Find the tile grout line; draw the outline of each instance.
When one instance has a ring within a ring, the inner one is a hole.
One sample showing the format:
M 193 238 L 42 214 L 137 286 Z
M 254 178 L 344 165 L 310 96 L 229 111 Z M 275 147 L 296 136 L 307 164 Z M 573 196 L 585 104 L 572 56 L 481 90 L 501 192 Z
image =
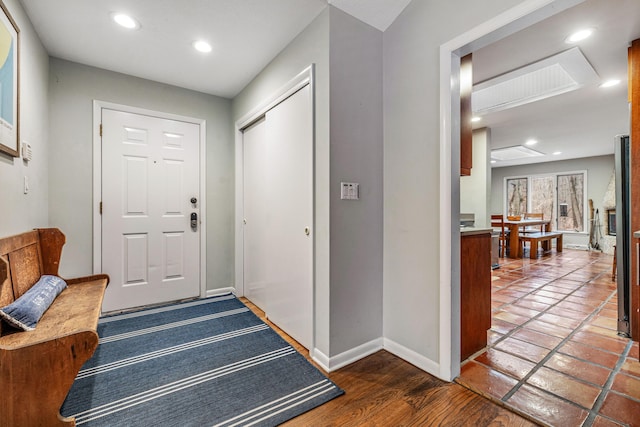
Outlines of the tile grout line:
M 568 341 L 586 324 L 602 310 L 615 294 L 616 290 L 613 290 L 609 296 L 597 307 L 566 337 L 559 343 L 539 362 L 508 392 L 500 399 L 505 402 L 512 397 L 529 378 L 552 357 L 557 353 L 558 349 L 564 345 Z M 592 280 L 585 282 L 571 293 L 565 295 L 558 303 L 552 305 L 544 311 L 529 320 L 523 324 L 515 328 L 495 343 L 500 342 L 508 336 L 512 336 L 514 331 L 522 329 L 525 325 L 546 313 L 551 308 L 564 301 L 568 297 L 572 295 L 584 286 Z M 559 277 L 548 283 L 548 284 L 565 277 L 579 269 L 577 268 L 571 272 Z M 576 405 L 576 402 L 572 402 L 559 396 L 557 396 L 561 399 Z M 601 273 L 595 276 L 593 280 L 605 273 Z
M 633 340 L 629 340 L 619 359 L 604 385 L 590 411 L 588 416 L 583 424 L 583 427 L 587 427 L 592 425 L 600 411 L 605 399 L 611 390 L 614 380 L 624 364 L 633 344 Z
M 548 310 L 555 307 L 560 303 L 565 301 L 567 297 L 571 296 L 590 281 L 582 282 L 581 285 L 569 293 L 564 295 L 564 297 L 548 307 L 543 311 L 527 320 L 525 323 L 518 325 L 513 329 L 498 339 L 494 344 L 495 345 L 512 336 L 514 332 L 520 330 L 530 322 L 540 317 L 544 314 L 548 314 Z M 511 302 L 503 305 L 513 305 L 517 302 L 531 295 L 535 292 L 540 291 L 540 288 L 549 285 L 558 280 L 562 279 L 571 274 L 581 269 L 582 268 L 577 268 L 561 276 L 557 277 L 523 296 L 518 298 Z M 604 273 L 597 274 L 594 279 L 598 277 Z M 593 310 L 600 310 L 600 306 L 599 306 Z M 611 298 L 611 295 L 610 295 L 605 302 Z M 539 311 L 534 309 L 530 310 Z

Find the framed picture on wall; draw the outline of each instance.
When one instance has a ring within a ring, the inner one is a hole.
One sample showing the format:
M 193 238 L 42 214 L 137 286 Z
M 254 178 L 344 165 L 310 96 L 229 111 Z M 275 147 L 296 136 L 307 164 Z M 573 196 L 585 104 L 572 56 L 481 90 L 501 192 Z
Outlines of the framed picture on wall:
M 19 29 L 3 2 L 0 1 L 0 52 L 0 151 L 14 157 L 19 156 Z

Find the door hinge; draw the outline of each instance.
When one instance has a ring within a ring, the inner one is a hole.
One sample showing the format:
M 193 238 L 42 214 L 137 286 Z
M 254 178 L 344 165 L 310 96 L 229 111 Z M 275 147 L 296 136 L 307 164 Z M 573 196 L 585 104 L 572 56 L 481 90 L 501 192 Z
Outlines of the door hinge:
M 103 210 L 102 205 L 103 207 L 102 200 L 99 204 L 99 214 L 101 215 Z
M 103 127 L 101 123 L 99 126 L 99 134 L 102 138 L 103 132 Z

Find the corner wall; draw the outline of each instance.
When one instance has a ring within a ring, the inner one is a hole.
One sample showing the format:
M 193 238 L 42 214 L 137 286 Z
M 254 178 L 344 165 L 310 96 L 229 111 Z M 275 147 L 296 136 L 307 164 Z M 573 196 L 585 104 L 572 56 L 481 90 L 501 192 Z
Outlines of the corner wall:
M 382 327 L 383 182 L 383 154 L 382 32 L 337 9 L 331 7 L 330 56 L 331 71 L 330 86 L 331 184 L 330 193 L 331 215 L 331 309 L 331 356 L 350 360 L 340 355 L 362 346 L 365 353 L 381 345 Z M 360 200 L 340 200 L 340 182 L 355 182 L 360 184 Z
M 382 80 L 382 33 L 330 5 L 233 100 L 233 117 L 235 122 L 260 104 L 310 64 L 315 64 L 315 253 L 314 335 L 315 347 L 311 354 L 330 369 L 363 356 L 363 352 L 380 348 L 382 343 Z M 340 200 L 340 181 L 356 182 L 360 184 L 361 198 L 358 202 Z
M 521 0 L 489 0 L 478 2 L 459 0 L 442 1 L 432 0 L 413 0 L 384 34 L 384 242 L 384 336 L 393 352 L 420 367 L 436 375 L 440 375 L 440 311 L 449 312 L 452 307 L 440 307 L 440 257 L 450 257 L 449 253 L 439 254 L 439 211 L 440 171 L 443 166 L 439 163 L 440 119 L 440 46 L 512 7 L 525 2 Z M 451 263 L 459 271 L 459 261 Z M 442 286 L 460 286 L 453 283 Z
M 280 53 L 273 60 L 232 102 L 232 119 L 234 123 L 263 103 L 288 82 L 311 64 L 315 64 L 315 135 L 314 160 L 315 164 L 314 179 L 315 204 L 314 209 L 315 233 L 314 237 L 315 273 L 314 315 L 315 331 L 314 338 L 316 348 L 324 354 L 328 355 L 330 346 L 329 329 L 329 264 L 330 260 L 329 237 L 330 212 L 329 199 L 329 167 L 330 161 L 329 132 L 329 13 L 328 7 Z
M 61 264 L 61 275 L 71 277 L 92 274 L 93 262 L 92 220 L 93 216 L 93 101 L 98 100 L 203 119 L 207 122 L 206 151 L 207 219 L 207 290 L 230 287 L 234 282 L 233 259 L 234 238 L 233 227 L 234 208 L 233 149 L 230 122 L 231 102 L 226 99 L 54 58 L 50 58 L 50 138 L 49 213 L 50 223 L 65 232 L 67 239 Z
M 48 172 L 49 168 L 48 105 L 48 55 L 33 28 L 26 14 L 17 0 L 3 0 L 20 31 L 20 76 L 19 101 L 20 115 L 19 142 L 26 141 L 32 145 L 33 159 L 29 162 L 24 162 L 20 156 L 15 158 L 0 153 L 0 199 L 2 200 L 0 210 L 0 236 L 2 237 L 23 232 L 38 227 L 45 227 L 49 226 L 48 211 Z M 23 193 L 24 177 L 28 177 L 30 190 L 27 195 Z

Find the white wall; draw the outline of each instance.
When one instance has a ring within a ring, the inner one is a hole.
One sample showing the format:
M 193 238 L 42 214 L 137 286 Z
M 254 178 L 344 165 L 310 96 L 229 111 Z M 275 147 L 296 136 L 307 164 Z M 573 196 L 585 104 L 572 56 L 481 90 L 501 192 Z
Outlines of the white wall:
M 439 253 L 439 179 L 440 175 L 439 146 L 440 89 L 439 84 L 439 46 L 519 3 L 523 0 L 487 0 L 480 2 L 460 0 L 441 1 L 435 0 L 414 0 L 384 33 L 384 316 L 384 336 L 396 352 L 417 365 L 438 375 L 440 327 L 439 265 L 441 256 L 451 256 Z
M 20 141 L 26 141 L 31 144 L 33 152 L 33 160 L 25 163 L 21 157 L 15 158 L 0 153 L 0 233 L 2 237 L 27 231 L 33 228 L 48 226 L 48 159 L 49 155 L 48 130 L 48 55 L 18 1 L 14 0 L 5 0 L 4 2 L 20 30 Z M 24 175 L 28 177 L 31 189 L 28 194 L 23 194 L 23 183 Z
M 50 131 L 49 216 L 51 225 L 58 227 L 68 236 L 61 264 L 61 274 L 70 277 L 92 273 L 92 194 L 93 158 L 92 149 L 93 99 L 197 118 L 205 119 L 207 124 L 206 149 L 207 217 L 207 290 L 232 286 L 234 281 L 233 260 L 233 238 L 234 196 L 233 164 L 234 155 L 231 128 L 231 101 L 225 99 L 54 58 L 50 59 Z
M 517 166 L 492 168 L 491 199 L 491 212 L 500 213 L 504 211 L 504 178 L 508 177 L 555 173 L 587 170 L 587 199 L 593 199 L 594 209 L 599 209 L 601 224 L 603 219 L 602 203 L 613 172 L 615 168 L 614 155 L 609 155 L 568 160 Z M 589 229 L 582 233 L 566 233 L 563 238 L 563 245 L 574 245 L 587 246 L 589 242 Z
M 460 177 L 460 213 L 475 213 L 475 227 L 490 227 L 490 204 L 491 184 L 490 151 L 490 129 L 486 128 L 473 130 L 472 164 L 471 175 Z

